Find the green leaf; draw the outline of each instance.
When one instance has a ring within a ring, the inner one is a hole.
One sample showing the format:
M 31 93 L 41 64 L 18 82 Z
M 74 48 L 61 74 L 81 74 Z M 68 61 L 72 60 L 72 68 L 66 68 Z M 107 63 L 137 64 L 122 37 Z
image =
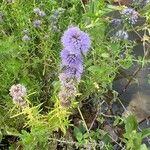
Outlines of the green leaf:
M 75 127 L 74 130 L 74 134 L 79 143 L 81 143 L 83 138 L 83 135 L 79 128 Z
M 131 115 L 129 116 L 125 119 L 125 128 L 126 132 L 127 132 L 131 133 L 133 130 L 137 130 L 138 124 L 136 119 L 135 116 Z
M 100 67 L 98 66 L 90 66 L 87 70 L 93 73 L 98 72 L 100 71 Z
M 140 147 L 140 150 L 148 150 L 147 146 L 144 144 L 143 143 Z
M 0 54 L 4 54 L 4 53 L 9 55 L 15 53 L 17 48 L 17 44 L 15 42 L 15 38 L 13 36 L 9 36 L 9 37 L 4 38 L 6 39 L 0 40 Z
M 142 138 L 144 138 L 150 135 L 150 128 L 146 128 L 148 129 L 143 129 L 142 132 Z

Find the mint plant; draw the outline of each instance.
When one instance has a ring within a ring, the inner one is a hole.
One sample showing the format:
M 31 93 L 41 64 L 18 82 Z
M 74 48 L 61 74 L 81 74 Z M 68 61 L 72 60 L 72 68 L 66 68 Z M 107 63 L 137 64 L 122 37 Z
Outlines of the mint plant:
M 114 82 L 123 77 L 122 72 L 130 70 L 135 64 L 139 65 L 139 69 L 134 74 L 134 79 L 141 69 L 149 65 L 149 35 L 150 5 L 149 1 L 143 0 L 125 4 L 121 1 L 117 2 L 101 0 L 79 0 L 61 1 L 55 0 L 51 1 L 25 1 L 8 0 L 0 2 L 0 105 L 0 149 L 22 149 L 29 150 L 40 149 L 44 150 L 53 149 L 103 149 L 101 150 L 122 149 L 145 150 L 149 147 L 143 143 L 143 139 L 149 136 L 150 130 L 146 129 L 139 131 L 137 121 L 134 116 L 123 116 L 113 113 L 113 105 L 116 101 L 121 105 L 119 109 L 123 112 L 126 110 L 119 96 L 123 94 L 113 90 Z M 141 44 L 143 49 L 143 55 L 136 57 L 135 52 L 136 46 Z M 128 76 L 127 84 L 122 92 L 126 91 L 129 85 L 137 81 Z M 103 108 L 105 102 L 107 109 Z

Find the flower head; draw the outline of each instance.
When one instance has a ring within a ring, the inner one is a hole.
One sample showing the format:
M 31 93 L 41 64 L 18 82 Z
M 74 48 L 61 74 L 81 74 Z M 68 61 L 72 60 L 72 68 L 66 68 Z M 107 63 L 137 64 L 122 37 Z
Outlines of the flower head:
M 35 28 L 39 28 L 40 27 L 42 23 L 41 20 L 35 20 L 34 22 L 33 20 L 33 25 Z
M 82 31 L 77 27 L 71 27 L 69 28 L 65 31 L 63 36 L 62 37 L 61 41 L 64 47 L 70 47 L 70 50 L 75 53 L 81 53 L 85 55 L 89 49 L 91 44 L 91 41 L 88 34 Z
M 9 91 L 10 91 L 10 95 L 15 99 L 19 98 L 20 97 L 25 97 L 27 93 L 25 86 L 21 85 L 22 84 L 18 84 L 16 85 L 12 85 Z
M 64 66 L 75 67 L 79 65 L 80 64 L 82 64 L 83 59 L 81 54 L 72 52 L 72 51 L 68 49 L 70 48 L 64 48 L 61 52 L 62 65 Z
M 27 42 L 25 41 L 30 41 L 30 37 L 26 34 L 22 37 L 22 41 Z
M 83 66 L 84 65 L 80 64 L 74 67 L 64 66 L 62 70 L 64 72 L 62 73 L 61 74 L 61 82 L 63 82 L 68 79 L 72 78 L 78 81 L 80 81 L 82 73 L 83 73 Z
M 65 107 L 69 107 L 71 103 L 71 100 L 69 96 L 68 98 L 68 95 L 65 90 L 65 93 L 61 88 L 61 91 L 59 93 L 58 98 L 59 96 L 61 106 Z
M 33 10 L 35 14 L 36 14 L 41 17 L 47 16 L 46 15 L 46 13 L 42 10 L 39 9 L 41 8 L 34 8 L 34 10 Z
M 131 8 L 125 8 L 121 13 L 123 16 L 125 20 L 129 21 L 129 23 L 134 24 L 136 23 L 139 16 L 138 12 Z
M 10 91 L 9 89 L 10 93 L 11 97 L 12 95 L 13 101 L 14 103 L 18 105 L 22 108 L 28 107 L 27 106 L 27 104 L 24 98 L 27 94 L 26 88 L 22 85 L 20 84 L 15 85 L 11 86 Z

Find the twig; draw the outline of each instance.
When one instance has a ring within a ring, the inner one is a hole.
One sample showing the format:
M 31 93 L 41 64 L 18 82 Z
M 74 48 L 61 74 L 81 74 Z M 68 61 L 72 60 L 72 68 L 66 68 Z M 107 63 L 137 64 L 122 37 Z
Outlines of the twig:
M 137 75 L 140 70 L 141 70 L 142 66 L 138 67 L 140 68 L 136 68 L 138 69 L 134 71 L 136 72 L 134 72 L 132 77 L 130 78 L 128 82 L 125 86 L 121 93 L 118 95 L 121 95 L 125 92 L 132 81 L 135 76 Z
M 61 139 L 49 138 L 49 140 L 58 142 L 66 144 L 74 145 L 78 145 L 79 143 L 78 142 L 70 141 L 66 141 L 62 139 L 61 141 Z M 101 140 L 101 143 L 94 143 L 96 146 L 101 146 L 103 149 L 104 145 L 104 144 Z M 86 146 L 91 145 L 92 147 L 93 143 L 88 143 L 83 145 L 84 146 L 88 145 Z
M 114 138 L 108 134 L 108 135 L 111 139 L 111 140 L 121 147 L 122 149 L 123 150 L 123 149 L 122 145 L 115 140 L 116 139 L 112 139 Z
M 80 115 L 85 127 L 88 134 L 89 134 L 89 130 L 86 124 L 85 120 L 79 107 L 78 106 L 78 110 Z
M 124 111 L 128 111 L 127 110 L 119 98 L 116 100 L 118 100 L 122 107 L 123 107 Z
M 99 113 L 99 112 L 98 110 L 89 128 L 89 132 L 93 126 L 96 119 Z
M 89 137 L 92 142 L 92 138 L 90 137 L 90 133 L 84 118 L 81 111 L 79 107 L 78 106 L 78 110 L 80 115 L 85 127 Z M 92 143 L 93 150 L 95 150 L 95 148 Z
M 103 116 L 109 118 L 115 118 L 115 116 L 113 115 L 109 115 L 102 113 L 100 114 Z
M 70 141 L 61 140 L 53 138 L 49 138 L 49 140 L 54 141 L 56 141 L 62 143 L 73 145 L 77 145 L 75 144 L 78 142 Z
M 82 0 L 80 0 L 82 6 L 84 10 L 85 13 L 86 11 L 85 6 Z

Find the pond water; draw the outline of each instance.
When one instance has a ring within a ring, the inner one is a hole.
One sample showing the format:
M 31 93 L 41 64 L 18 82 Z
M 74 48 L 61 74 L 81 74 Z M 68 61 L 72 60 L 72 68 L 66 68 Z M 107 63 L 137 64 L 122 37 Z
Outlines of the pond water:
M 132 112 L 137 118 L 140 123 L 139 122 L 139 127 L 140 129 L 149 128 L 150 126 L 150 120 L 146 119 L 147 118 L 150 116 L 150 82 L 149 84 L 150 78 L 150 64 L 144 65 L 144 67 L 141 67 L 141 65 L 135 62 L 134 63 L 128 70 L 121 69 L 118 79 L 115 80 L 113 85 L 113 89 L 118 92 L 119 96 L 119 98 L 124 106 L 125 106 L 127 110 L 124 111 L 123 115 L 127 115 L 128 112 Z M 140 55 L 140 57 L 144 57 L 144 51 L 143 46 L 144 45 L 140 44 L 134 48 L 133 54 L 137 59 Z M 147 143 L 150 147 L 150 142 L 148 138 L 145 139 L 145 143 Z M 147 61 L 149 57 L 148 55 L 147 59 Z M 114 106 L 114 108 L 116 107 L 118 106 Z M 122 107 L 121 107 L 122 109 L 124 108 Z
M 150 127 L 150 120 L 149 120 L 145 118 L 149 118 L 150 114 L 150 63 L 144 64 L 144 66 L 143 66 L 135 61 L 132 66 L 128 69 L 120 69 L 119 73 L 116 79 L 113 84 L 113 90 L 117 91 L 118 92 L 118 96 L 120 100 L 122 104 L 121 105 L 120 102 L 115 102 L 113 105 L 113 112 L 116 114 L 122 115 L 126 115 L 130 112 L 132 112 L 137 118 L 139 122 L 139 128 L 141 129 Z M 128 32 L 129 38 L 128 36 L 128 40 L 137 42 L 138 44 L 134 47 L 133 51 L 133 55 L 135 59 L 136 60 L 140 58 L 144 58 L 148 61 L 150 57 L 149 53 L 150 49 L 150 44 L 148 43 L 142 43 L 142 39 L 145 32 L 141 30 L 137 31 L 134 30 L 135 29 L 134 27 L 140 26 L 144 24 L 145 20 L 145 18 L 139 18 L 138 21 L 133 27 L 133 31 Z M 109 34 L 111 37 L 117 31 L 122 29 L 124 27 L 120 25 L 117 26 L 112 24 L 111 27 Z M 111 12 L 111 13 L 107 15 L 112 18 L 119 19 L 120 19 L 120 15 L 118 11 L 114 11 L 114 13 Z M 147 137 L 144 142 L 148 144 L 150 147 L 150 141 Z M 122 105 L 123 104 L 124 108 Z

